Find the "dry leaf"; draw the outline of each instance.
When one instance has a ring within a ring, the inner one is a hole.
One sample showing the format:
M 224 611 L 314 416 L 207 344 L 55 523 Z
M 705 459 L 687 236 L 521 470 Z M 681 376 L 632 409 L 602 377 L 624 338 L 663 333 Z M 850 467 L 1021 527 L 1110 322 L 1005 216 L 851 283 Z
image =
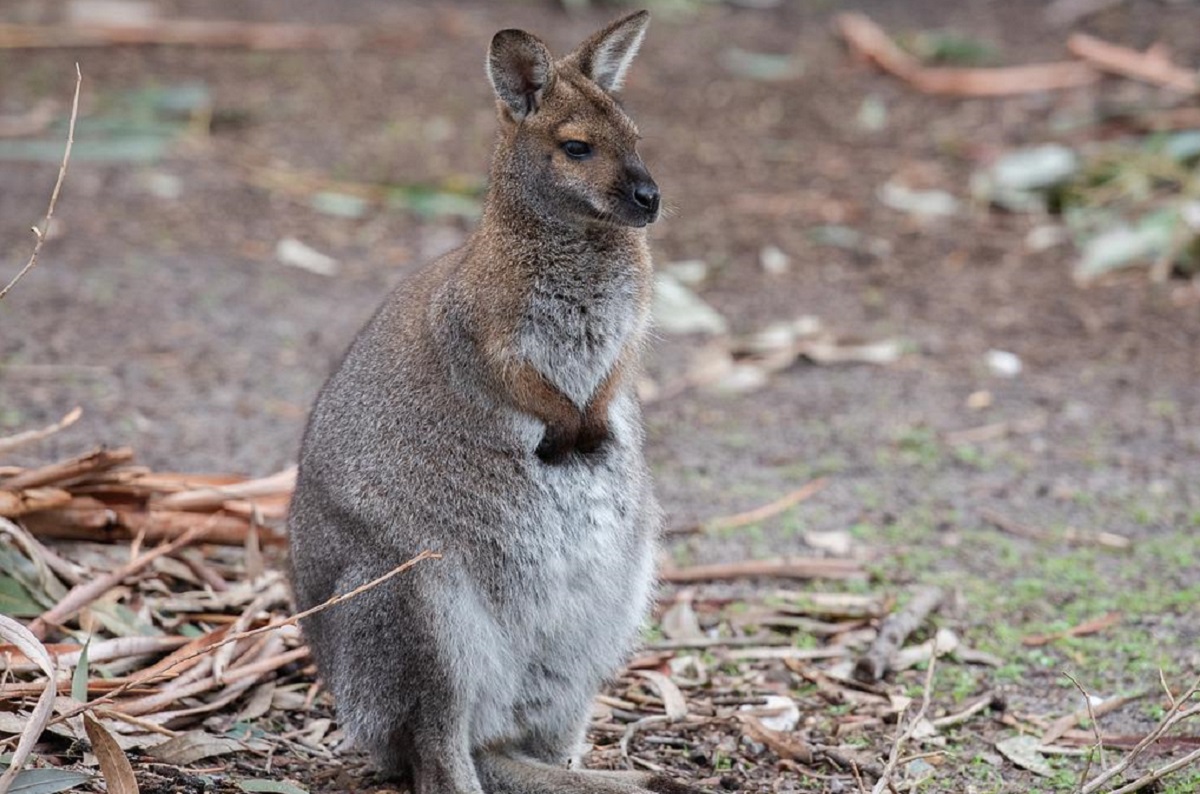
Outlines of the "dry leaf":
M 1053 775 L 1053 771 L 1049 764 L 1039 751 L 1040 743 L 1037 738 L 1027 735 L 1019 735 L 1002 740 L 996 743 L 997 750 L 1016 765 L 1043 777 L 1049 777 Z
M 86 732 L 100 766 L 101 772 L 106 784 L 108 794 L 141 794 L 132 767 L 124 752 L 110 733 L 96 720 L 86 712 L 83 716 Z
M 686 718 L 688 711 L 687 703 L 680 689 L 669 677 L 659 672 L 650 670 L 637 670 L 634 674 L 648 681 L 663 700 L 666 715 L 671 722 Z
M 192 731 L 171 739 L 148 750 L 147 754 L 165 763 L 185 766 L 206 758 L 243 751 L 245 747 L 241 742 L 208 734 L 202 731 Z
M 36 662 L 47 678 L 46 685 L 10 759 L 8 768 L 0 778 L 0 792 L 10 791 L 21 769 L 49 721 L 52 714 L 56 692 L 54 663 L 44 647 L 31 632 L 18 622 L 4 615 L 0 615 L 0 639 L 13 644 L 28 658 Z

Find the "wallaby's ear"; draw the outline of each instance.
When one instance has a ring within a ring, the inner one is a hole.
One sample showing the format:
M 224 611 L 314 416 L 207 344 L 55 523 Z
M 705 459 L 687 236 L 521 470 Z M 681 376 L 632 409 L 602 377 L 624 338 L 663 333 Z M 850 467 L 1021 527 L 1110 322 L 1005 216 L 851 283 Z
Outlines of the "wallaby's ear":
M 566 59 L 577 67 L 585 75 L 607 92 L 613 92 L 621 87 L 626 73 L 642 42 L 650 17 L 649 12 L 644 10 L 619 19 L 581 43 Z
M 487 63 L 487 73 L 497 97 L 505 103 L 514 119 L 518 121 L 530 115 L 536 111 L 544 92 L 553 81 L 554 71 L 552 58 L 546 46 L 538 39 L 525 31 L 514 29 L 505 29 L 495 34 L 490 45 Z

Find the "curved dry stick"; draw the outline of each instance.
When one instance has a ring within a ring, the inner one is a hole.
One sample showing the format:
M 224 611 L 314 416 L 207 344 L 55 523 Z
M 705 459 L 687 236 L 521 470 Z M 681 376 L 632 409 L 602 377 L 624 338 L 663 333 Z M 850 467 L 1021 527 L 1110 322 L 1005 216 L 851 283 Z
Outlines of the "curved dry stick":
M 38 256 L 48 234 L 56 205 L 65 177 L 73 145 L 82 77 L 79 65 L 76 62 L 76 81 L 69 124 L 67 141 L 57 180 L 55 184 L 41 229 L 35 226 L 32 230 L 36 238 L 36 242 L 28 262 L 18 273 L 0 292 L 1 301 L 21 278 L 35 266 Z

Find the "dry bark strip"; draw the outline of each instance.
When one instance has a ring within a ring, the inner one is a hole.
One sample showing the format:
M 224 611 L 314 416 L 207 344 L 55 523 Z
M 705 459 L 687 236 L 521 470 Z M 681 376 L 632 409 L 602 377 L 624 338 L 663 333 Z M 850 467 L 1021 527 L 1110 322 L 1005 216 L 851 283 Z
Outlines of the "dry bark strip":
M 112 508 L 97 500 L 86 497 L 76 497 L 67 506 L 28 514 L 22 520 L 31 533 L 37 537 L 112 542 L 128 542 L 141 535 L 147 543 L 174 540 L 197 526 L 208 526 L 205 542 L 243 547 L 252 526 L 246 517 L 164 510 L 141 511 L 136 509 Z M 260 527 L 260 540 L 270 545 L 281 545 L 286 538 L 278 531 Z
M 1078 87 L 1095 82 L 1100 74 L 1086 63 L 1070 61 L 1011 67 L 973 68 L 926 67 L 899 47 L 882 28 L 862 13 L 843 13 L 834 18 L 837 29 L 853 50 L 885 71 L 909 83 L 924 93 L 975 97 L 1015 95 Z
M 660 572 L 660 577 L 663 581 L 678 583 L 761 577 L 804 579 L 850 579 L 864 576 L 865 572 L 856 561 L 842 559 L 794 557 L 764 560 L 756 560 L 665 569 Z
M 1200 90 L 1200 75 L 1195 71 L 1178 66 L 1172 62 L 1162 47 L 1156 46 L 1142 53 L 1083 33 L 1075 33 L 1068 38 L 1067 47 L 1071 53 L 1103 71 L 1193 95 Z
M 75 479 L 84 475 L 106 470 L 130 461 L 133 457 L 133 449 L 126 447 L 114 449 L 98 449 L 92 452 L 75 458 L 22 472 L 0 483 L 0 490 L 16 491 L 41 486 L 54 485 L 61 486 L 67 481 Z
M 781 513 L 819 493 L 828 483 L 828 478 L 819 478 L 765 505 L 740 513 L 710 520 L 702 524 L 687 525 L 668 529 L 666 534 L 683 534 L 702 531 L 725 531 L 752 525 L 764 521 Z
M 69 492 L 58 488 L 37 487 L 16 491 L 0 490 L 0 517 L 15 518 L 34 512 L 60 507 L 70 502 L 72 497 Z
M 925 587 L 916 591 L 904 608 L 890 615 L 883 621 L 878 635 L 869 650 L 857 660 L 854 669 L 854 676 L 857 680 L 871 683 L 880 681 L 890 668 L 894 658 L 910 634 L 922 625 L 928 617 L 942 603 L 943 591 L 936 587 Z
M 104 24 L 96 22 L 85 25 L 46 25 L 0 24 L 0 49 L 167 45 L 215 48 L 241 48 L 255 50 L 292 50 L 301 49 L 340 50 L 368 47 L 402 48 L 416 42 L 419 34 L 407 29 L 374 30 L 338 24 L 310 25 L 286 23 L 258 23 L 238 21 L 181 19 L 160 19 L 138 24 Z

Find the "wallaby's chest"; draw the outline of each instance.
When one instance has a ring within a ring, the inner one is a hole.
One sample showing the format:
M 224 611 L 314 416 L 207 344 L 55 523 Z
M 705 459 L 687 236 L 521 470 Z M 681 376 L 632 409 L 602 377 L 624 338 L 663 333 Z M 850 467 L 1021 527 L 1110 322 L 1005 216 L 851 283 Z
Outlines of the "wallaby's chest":
M 634 268 L 604 263 L 594 268 L 581 268 L 583 274 L 548 274 L 535 279 L 519 334 L 521 351 L 531 364 L 574 402 L 582 408 L 616 362 L 622 350 L 641 324 L 637 298 L 639 288 L 638 275 Z

